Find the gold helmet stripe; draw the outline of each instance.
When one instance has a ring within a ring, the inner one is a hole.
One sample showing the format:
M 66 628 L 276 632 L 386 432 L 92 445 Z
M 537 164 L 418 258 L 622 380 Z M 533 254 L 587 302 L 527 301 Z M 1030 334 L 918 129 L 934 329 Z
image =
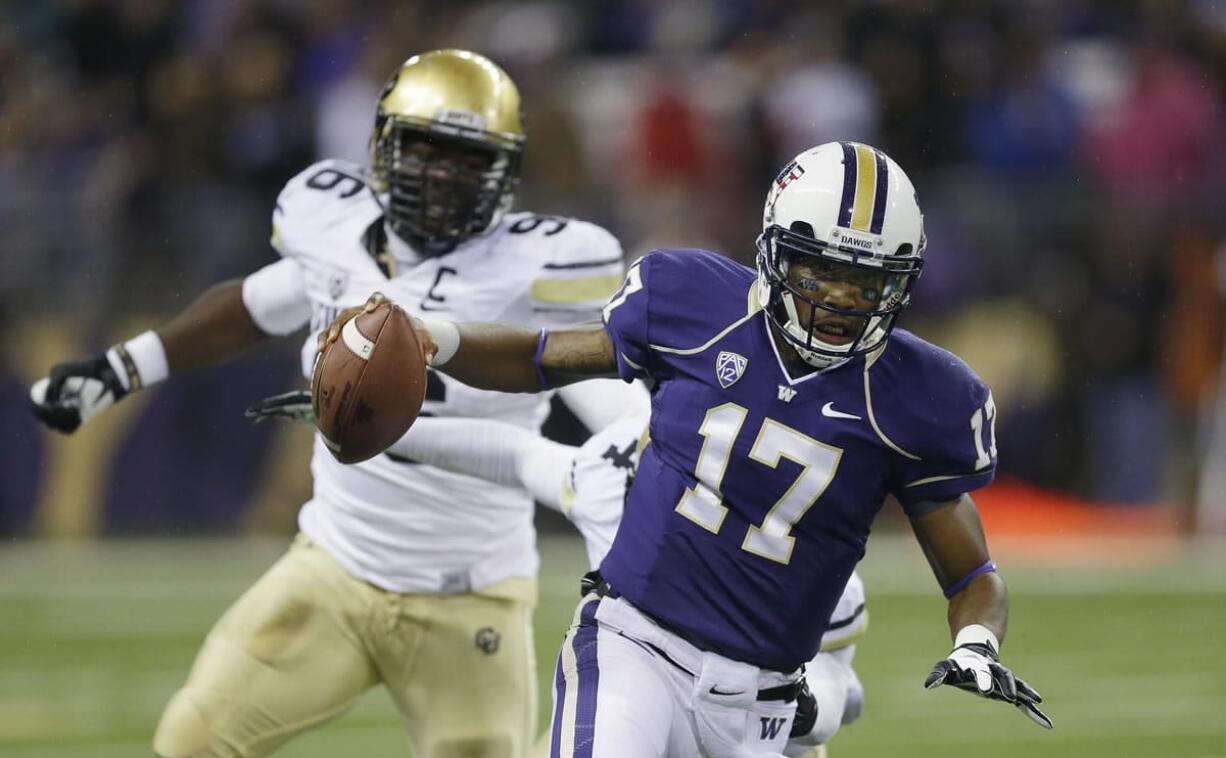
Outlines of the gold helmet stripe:
M 857 176 L 855 197 L 851 219 L 851 229 L 868 232 L 871 220 L 876 184 L 876 175 L 877 165 L 872 149 L 864 145 L 858 144 L 854 145 L 857 167 Z
M 842 146 L 844 155 L 844 181 L 838 225 L 843 227 L 879 235 L 883 227 L 888 185 L 888 170 L 884 155 L 872 147 L 857 143 L 843 142 Z

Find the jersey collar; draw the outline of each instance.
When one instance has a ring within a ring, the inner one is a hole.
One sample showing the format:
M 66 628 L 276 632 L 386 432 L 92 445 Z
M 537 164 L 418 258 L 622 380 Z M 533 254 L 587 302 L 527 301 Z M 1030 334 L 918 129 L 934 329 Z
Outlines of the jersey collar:
M 854 364 L 867 356 L 874 362 L 886 345 L 883 345 L 867 354 L 856 355 L 836 362 L 826 367 L 794 378 L 788 368 L 787 362 L 783 359 L 772 331 L 772 324 L 763 311 L 759 320 L 765 332 L 765 339 L 769 344 L 776 359 L 777 366 L 789 386 L 800 384 L 814 378 Z

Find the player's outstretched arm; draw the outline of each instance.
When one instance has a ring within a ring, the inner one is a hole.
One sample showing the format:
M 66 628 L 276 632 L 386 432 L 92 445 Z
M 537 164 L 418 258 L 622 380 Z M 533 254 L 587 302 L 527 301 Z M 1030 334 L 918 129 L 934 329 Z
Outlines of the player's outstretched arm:
M 46 426 L 70 434 L 90 418 L 132 392 L 162 381 L 169 373 L 215 363 L 233 356 L 268 336 L 256 324 L 243 302 L 243 280 L 234 278 L 209 289 L 163 327 L 145 332 L 100 354 L 55 365 L 48 375 L 32 386 L 30 396 L 34 413 Z
M 257 325 L 243 300 L 243 279 L 233 279 L 218 284 L 203 293 L 185 309 L 156 331 L 164 347 L 169 371 L 177 372 L 214 364 L 231 358 L 271 336 Z
M 477 388 L 510 392 L 535 392 L 592 378 L 617 376 L 612 344 L 602 325 L 595 323 L 554 331 L 537 331 L 501 324 L 463 323 L 454 325 L 455 334 L 440 337 L 455 345 L 453 354 L 444 361 L 441 353 L 434 357 L 432 365 L 464 383 Z M 426 329 L 447 331 L 447 325 L 427 324 Z
M 954 648 L 948 656 L 936 664 L 924 683 L 929 690 L 946 683 L 984 697 L 1011 702 L 1039 725 L 1051 729 L 1053 722 L 1037 707 L 1043 701 L 1038 692 L 1000 663 L 999 651 L 1007 626 L 1008 606 L 1007 591 L 990 558 L 979 515 L 971 498 L 965 495 L 911 519 L 911 525 L 935 575 L 949 600 L 948 617 Z
M 534 393 L 592 378 L 618 376 L 612 342 L 601 324 L 595 323 L 555 331 L 535 330 L 498 323 L 456 323 L 413 319 L 430 365 L 475 388 L 498 391 Z M 387 298 L 375 292 L 361 309 L 348 309 L 340 313 L 326 332 L 320 333 L 319 349 L 339 338 L 342 326 L 361 310 L 372 311 Z
M 556 511 L 562 511 L 561 501 L 564 485 L 578 448 L 552 441 L 529 429 L 497 420 L 453 417 L 421 417 L 416 420 L 408 433 L 389 448 L 387 452 L 418 462 L 503 485 L 526 489 L 537 501 Z

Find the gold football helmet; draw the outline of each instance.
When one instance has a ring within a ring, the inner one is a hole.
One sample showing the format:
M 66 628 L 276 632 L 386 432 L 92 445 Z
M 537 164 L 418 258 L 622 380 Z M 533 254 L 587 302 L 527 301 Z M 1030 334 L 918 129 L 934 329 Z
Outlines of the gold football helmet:
M 517 86 L 501 68 L 482 55 L 460 50 L 437 50 L 410 57 L 389 79 L 379 100 L 370 144 L 373 187 L 383 203 L 390 229 L 424 255 L 443 255 L 473 236 L 489 231 L 510 207 L 519 176 L 524 139 Z

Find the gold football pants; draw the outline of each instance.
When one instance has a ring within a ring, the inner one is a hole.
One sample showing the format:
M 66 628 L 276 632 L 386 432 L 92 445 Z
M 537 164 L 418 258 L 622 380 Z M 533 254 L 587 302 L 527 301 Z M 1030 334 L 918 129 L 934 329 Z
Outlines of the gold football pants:
M 531 747 L 536 715 L 536 694 L 531 627 L 536 584 L 531 580 L 510 580 L 475 594 L 449 595 L 402 594 L 383 590 L 350 576 L 321 548 L 300 534 L 289 551 L 230 607 L 209 633 L 185 684 L 168 703 L 154 737 L 154 751 L 165 758 L 265 756 L 295 735 L 345 712 L 368 688 L 381 683 L 387 688 L 403 718 L 416 758 L 523 758 Z

